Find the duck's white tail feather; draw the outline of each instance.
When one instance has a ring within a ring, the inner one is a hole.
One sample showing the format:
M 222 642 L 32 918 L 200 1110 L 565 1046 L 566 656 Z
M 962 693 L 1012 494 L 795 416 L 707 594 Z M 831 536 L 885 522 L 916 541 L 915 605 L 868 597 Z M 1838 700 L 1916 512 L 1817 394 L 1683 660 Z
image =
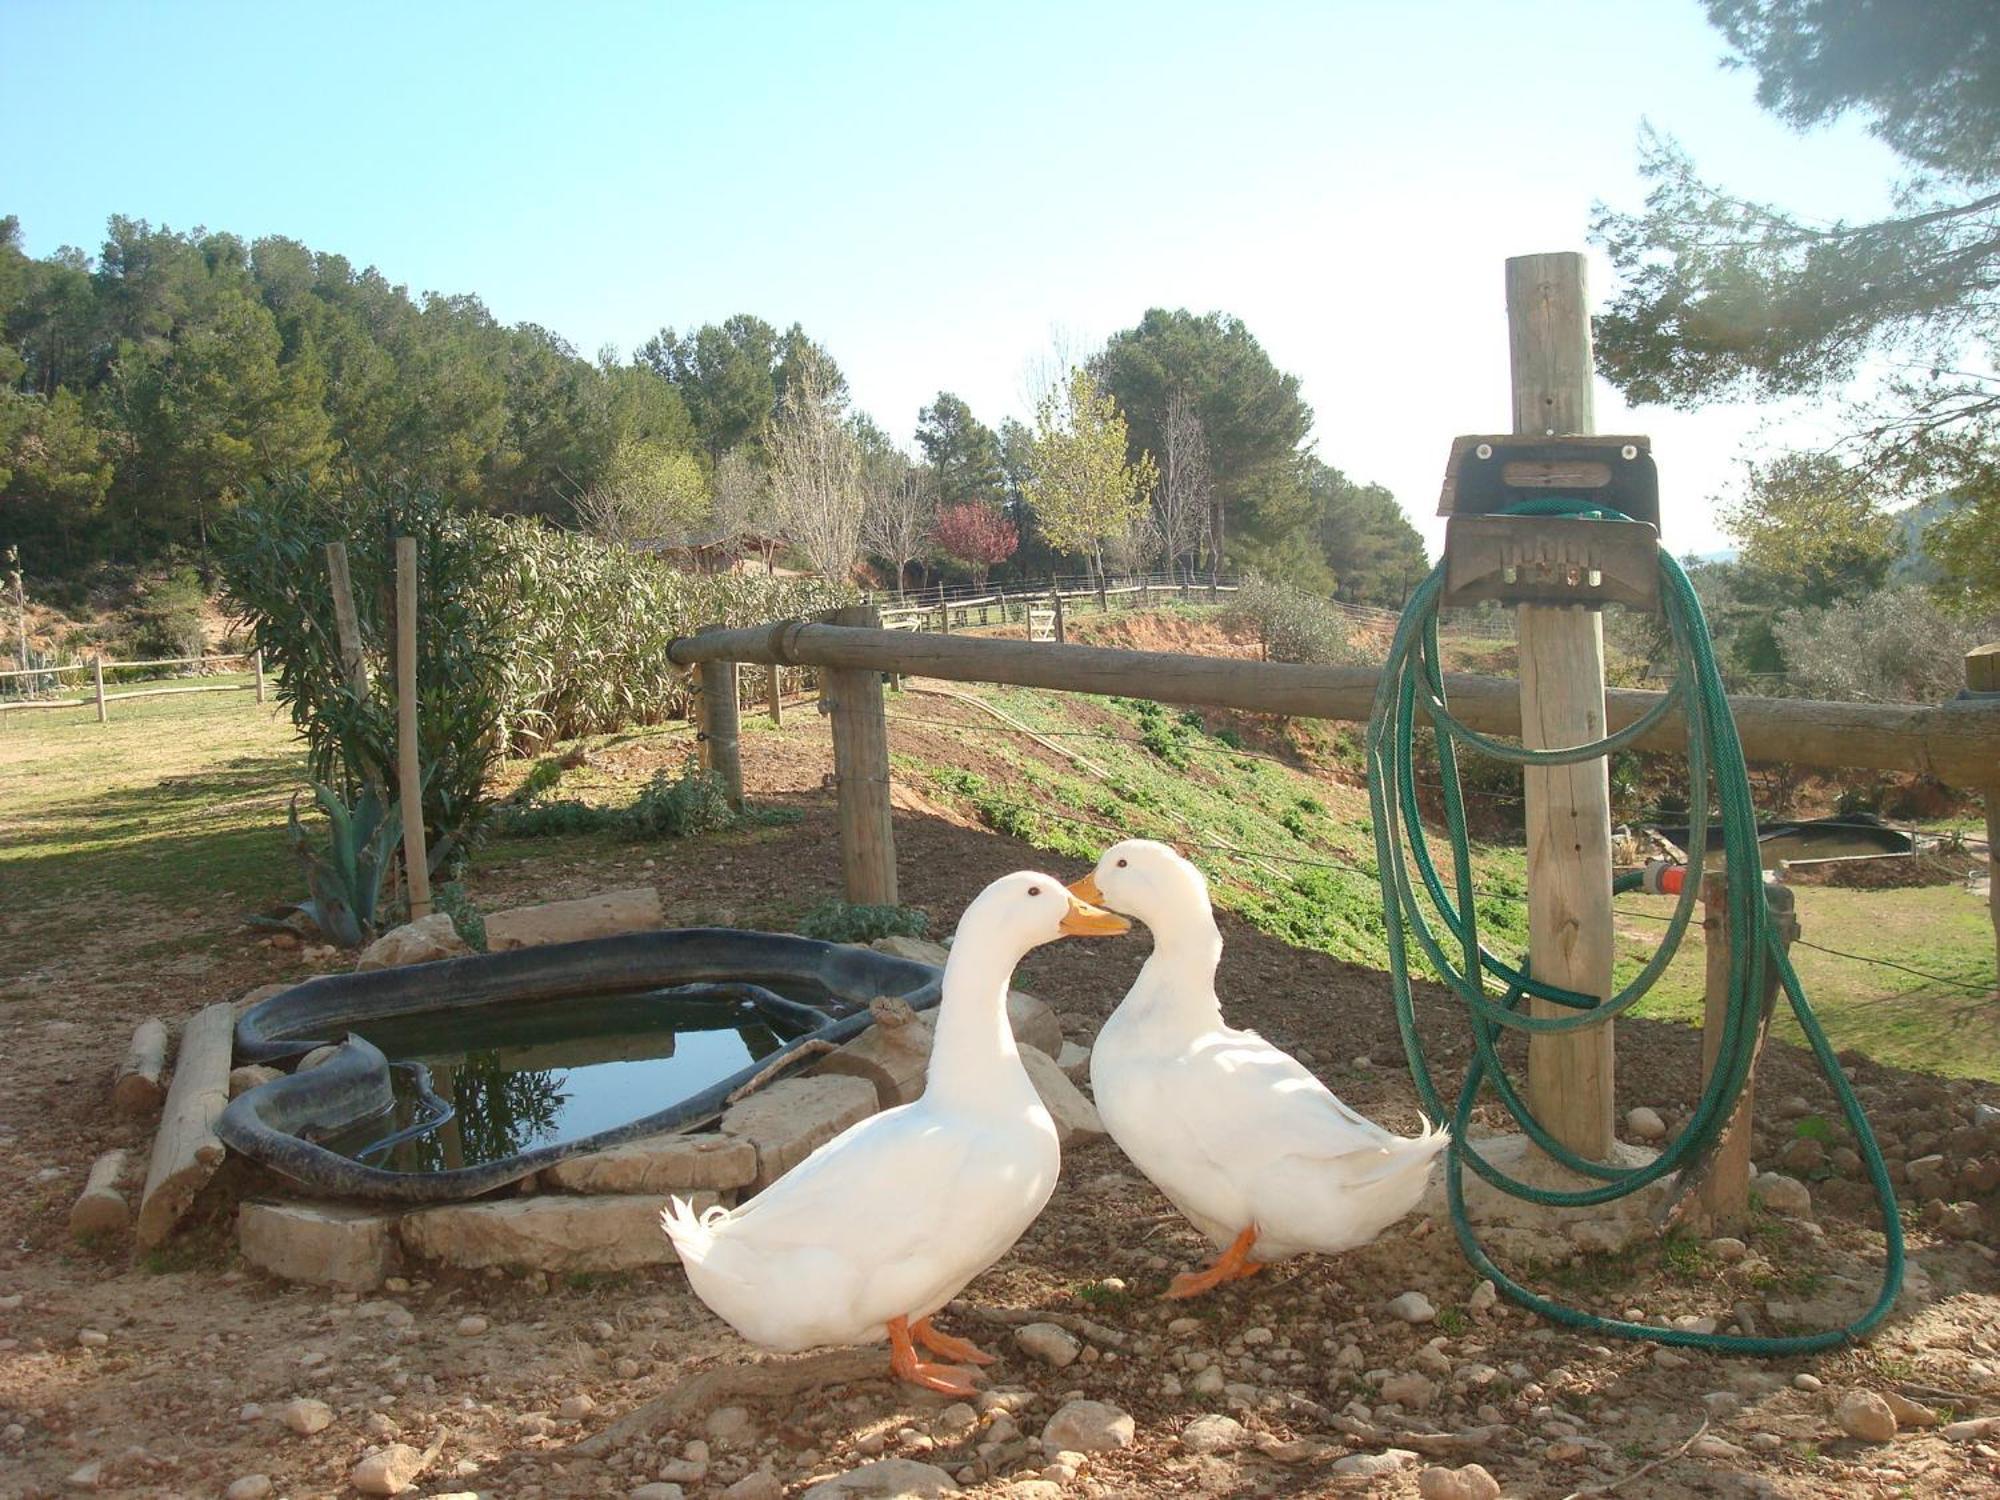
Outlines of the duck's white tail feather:
M 698 1213 L 688 1201 L 677 1196 L 671 1198 L 661 1215 L 661 1226 L 685 1264 L 702 1265 L 707 1261 L 731 1212 L 718 1204 Z
M 1428 1125 L 1416 1137 L 1395 1137 L 1378 1153 L 1366 1153 L 1370 1159 L 1351 1174 L 1344 1173 L 1339 1195 L 1346 1202 L 1352 1244 L 1366 1243 L 1417 1207 L 1429 1182 L 1431 1165 L 1448 1147 L 1451 1139 L 1447 1128 Z

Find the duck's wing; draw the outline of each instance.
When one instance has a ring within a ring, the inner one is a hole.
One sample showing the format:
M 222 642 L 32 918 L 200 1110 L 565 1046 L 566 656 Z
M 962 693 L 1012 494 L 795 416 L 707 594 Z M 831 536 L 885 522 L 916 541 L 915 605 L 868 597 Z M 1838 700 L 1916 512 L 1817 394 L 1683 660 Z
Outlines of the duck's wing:
M 1223 1029 L 1199 1039 L 1189 1051 L 1192 1077 L 1182 1106 L 1196 1113 L 1198 1130 L 1234 1150 L 1245 1140 L 1258 1141 L 1257 1154 L 1330 1158 L 1388 1151 L 1398 1138 L 1351 1108 L 1300 1062 L 1256 1033 Z

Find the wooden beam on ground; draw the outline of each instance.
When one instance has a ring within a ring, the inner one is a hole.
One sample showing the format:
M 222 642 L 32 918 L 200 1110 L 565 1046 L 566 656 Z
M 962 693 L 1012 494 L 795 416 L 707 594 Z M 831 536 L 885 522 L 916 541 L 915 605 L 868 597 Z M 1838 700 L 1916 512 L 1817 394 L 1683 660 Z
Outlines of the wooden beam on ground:
M 167 1028 L 159 1018 L 153 1016 L 141 1022 L 135 1030 L 128 1051 L 113 1085 L 113 1104 L 120 1112 L 130 1115 L 148 1114 L 160 1109 L 164 1095 L 161 1083 L 168 1042 Z
M 410 919 L 417 920 L 432 914 L 424 827 L 417 691 L 417 554 L 415 537 L 398 537 L 395 543 L 397 636 L 396 677 L 398 736 L 398 775 L 403 833 L 403 851 Z
M 1530 964 L 1533 977 L 1602 1000 L 1611 994 L 1614 951 L 1611 897 L 1611 824 L 1607 760 L 1599 758 L 1568 765 L 1524 769 Z M 1591 338 L 1583 255 L 1568 252 L 1510 258 L 1505 266 L 1514 432 L 1541 436 L 1594 433 Z M 1518 610 L 1522 743 L 1533 749 L 1561 748 L 1601 740 L 1607 733 L 1601 612 L 1584 606 L 1522 604 Z M 1566 1149 L 1595 1161 L 1608 1158 L 1613 1144 L 1613 1025 L 1607 1025 L 1529 1037 L 1528 1097 L 1535 1116 Z M 1531 1013 L 1543 1017 L 1571 1014 L 1552 1002 L 1531 1000 Z
M 1005 684 L 1288 716 L 1366 722 L 1381 672 L 1373 666 L 1315 666 L 874 629 L 805 622 L 783 622 L 676 639 L 668 647 L 669 659 L 682 667 L 718 659 L 908 674 L 952 681 Z M 1928 774 L 1968 789 L 1985 784 L 2000 758 L 2000 703 L 1963 699 L 1938 706 L 1892 705 L 1733 696 L 1729 702 L 1745 752 L 1753 762 L 1787 762 L 1818 767 L 1889 769 Z M 1452 712 L 1471 727 L 1491 735 L 1520 733 L 1519 685 L 1511 679 L 1452 674 L 1443 679 Z M 1607 724 L 1616 731 L 1658 707 L 1662 693 L 1611 688 L 1606 694 Z M 1636 749 L 1685 751 L 1685 722 L 1677 710 L 1636 742 Z
M 228 1080 L 233 1053 L 235 1009 L 229 1001 L 214 1003 L 196 1014 L 183 1029 L 172 1080 L 156 1137 L 139 1208 L 136 1239 L 141 1250 L 163 1243 L 223 1161 L 226 1150 L 213 1128 L 228 1101 Z
M 831 717 L 845 898 L 853 904 L 898 904 L 898 886 L 890 802 L 888 745 L 880 668 L 830 669 L 823 674 L 821 700 Z M 857 606 L 835 611 L 834 624 L 873 629 L 880 618 L 871 606 Z
M 127 1153 L 122 1149 L 114 1149 L 101 1155 L 92 1166 L 83 1191 L 71 1209 L 69 1225 L 72 1236 L 80 1238 L 90 1235 L 122 1232 L 129 1224 L 130 1213 L 127 1201 L 118 1186 L 126 1171 Z

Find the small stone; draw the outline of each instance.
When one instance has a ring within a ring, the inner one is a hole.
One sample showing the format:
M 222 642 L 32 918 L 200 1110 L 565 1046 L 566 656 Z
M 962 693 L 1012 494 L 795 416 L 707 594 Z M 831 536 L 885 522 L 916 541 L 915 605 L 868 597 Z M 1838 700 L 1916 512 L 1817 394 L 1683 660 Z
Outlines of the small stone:
M 1337 1475 L 1379 1476 L 1394 1473 L 1409 1467 L 1419 1461 L 1419 1454 L 1409 1450 L 1391 1448 L 1381 1452 L 1352 1454 L 1336 1461 L 1330 1468 L 1330 1472 Z
M 1043 1321 L 1020 1326 L 1015 1333 L 1015 1342 L 1024 1353 L 1055 1368 L 1064 1368 L 1076 1360 L 1082 1349 L 1080 1341 L 1060 1326 Z
M 629 1491 L 629 1500 L 683 1500 L 684 1490 L 680 1482 L 648 1482 Z
M 224 1492 L 225 1500 L 264 1500 L 273 1493 L 273 1484 L 269 1476 L 260 1473 L 245 1475 L 233 1481 Z
M 906 1458 L 889 1458 L 874 1462 L 818 1483 L 804 1492 L 803 1500 L 917 1500 L 958 1492 L 959 1485 L 947 1472 L 935 1466 Z
M 1701 1399 L 1704 1410 L 1713 1422 L 1724 1422 L 1738 1413 L 1743 1405 L 1742 1397 L 1734 1392 L 1723 1391 L 1705 1393 Z
M 1087 1399 L 1069 1401 L 1059 1408 L 1044 1427 L 1042 1441 L 1045 1448 L 1054 1451 L 1096 1452 L 1131 1447 L 1135 1441 L 1136 1423 L 1129 1414 L 1107 1403 Z
M 1871 1391 L 1853 1390 L 1844 1394 L 1836 1405 L 1834 1415 L 1842 1430 L 1859 1439 L 1870 1442 L 1887 1442 L 1896 1435 L 1898 1424 L 1894 1411 L 1881 1395 Z
M 1763 1172 L 1751 1182 L 1751 1191 L 1760 1197 L 1765 1208 L 1773 1213 L 1792 1218 L 1811 1218 L 1812 1204 L 1809 1188 L 1797 1179 L 1773 1172 Z
M 1179 1433 L 1179 1443 L 1182 1449 L 1192 1454 L 1209 1454 L 1230 1452 L 1242 1446 L 1246 1438 L 1246 1431 L 1240 1422 L 1229 1416 L 1220 1414 L 1207 1414 L 1194 1419 Z
M 1399 1295 L 1387 1304 L 1387 1311 L 1394 1317 L 1412 1324 L 1432 1323 L 1436 1316 L 1435 1308 L 1422 1292 L 1411 1290 Z
M 237 1418 L 239 1422 L 250 1422 L 262 1419 L 265 1414 L 261 1404 L 253 1402 L 243 1404 L 239 1410 Z
M 596 1403 L 588 1394 L 579 1393 L 563 1398 L 558 1409 L 558 1416 L 565 1421 L 581 1421 L 589 1417 L 596 1409 Z
M 1470 1295 L 1467 1305 L 1470 1312 L 1477 1314 L 1483 1314 L 1493 1309 L 1498 1299 L 1497 1287 L 1491 1279 L 1483 1279 Z
M 1190 1388 L 1195 1394 L 1206 1395 L 1222 1394 L 1225 1384 L 1225 1378 L 1220 1367 L 1210 1365 L 1197 1372 L 1191 1383 Z
M 2000 1436 L 2000 1418 L 1984 1417 L 1957 1421 L 1946 1425 L 1941 1430 L 1941 1435 L 1948 1440 L 1956 1442 L 1974 1441 L 1993 1436 Z
M 1275 1336 L 1268 1327 L 1254 1326 L 1243 1331 L 1240 1341 L 1247 1346 L 1258 1346 L 1272 1344 Z
M 1713 1239 L 1707 1242 L 1706 1249 L 1719 1261 L 1726 1263 L 1735 1263 L 1744 1260 L 1748 1253 L 1748 1246 L 1742 1239 L 1725 1236 Z
M 1688 1452 L 1697 1457 L 1726 1462 L 1742 1460 L 1748 1456 L 1745 1448 L 1713 1434 L 1705 1434 L 1690 1442 Z
M 1496 1500 L 1501 1494 L 1501 1486 L 1483 1466 L 1473 1463 L 1457 1469 L 1440 1466 L 1427 1467 L 1418 1474 L 1418 1493 L 1422 1500 Z
M 1816 1392 L 1823 1389 L 1824 1381 L 1819 1377 L 1809 1372 L 1800 1372 L 1792 1378 L 1792 1385 L 1797 1389 L 1809 1392 Z
M 1899 1428 L 1926 1428 L 1938 1425 L 1938 1414 L 1932 1409 L 1895 1391 L 1891 1390 L 1880 1393 L 1893 1414 Z
M 468 1314 L 458 1320 L 456 1330 L 461 1335 L 471 1337 L 481 1335 L 487 1332 L 490 1325 L 486 1317 L 476 1314 Z
M 723 1492 L 724 1500 L 782 1500 L 783 1485 L 771 1471 L 764 1469 L 755 1470 L 734 1482 Z
M 1167 1334 L 1176 1337 L 1184 1337 L 1198 1332 L 1201 1326 L 1200 1321 L 1191 1317 L 1182 1316 L 1172 1319 L 1167 1326 Z
M 87 1490 L 95 1490 L 101 1482 L 105 1465 L 102 1460 L 92 1460 L 79 1466 L 66 1477 L 65 1483 L 72 1488 Z
M 362 1458 L 350 1472 L 350 1483 L 364 1495 L 393 1496 L 412 1489 L 425 1464 L 424 1454 L 408 1444 L 393 1443 Z
M 1582 1459 L 1587 1451 L 1581 1443 L 1573 1440 L 1562 1440 L 1548 1444 L 1543 1451 L 1544 1459 L 1551 1462 L 1568 1463 Z
M 109 1341 L 108 1335 L 99 1330 L 91 1328 L 82 1328 L 76 1335 L 76 1343 L 80 1346 L 88 1348 L 100 1348 L 106 1346 Z
M 754 1435 L 754 1425 L 749 1412 L 741 1406 L 720 1407 L 710 1415 L 704 1427 L 710 1440 L 724 1448 L 744 1442 Z
M 272 1411 L 274 1418 L 295 1433 L 309 1436 L 321 1431 L 333 1423 L 334 1415 L 327 1403 L 314 1398 L 297 1398 L 280 1405 Z
M 1662 1139 L 1666 1133 L 1666 1125 L 1659 1113 L 1650 1107 L 1640 1106 L 1629 1111 L 1626 1117 L 1627 1130 L 1636 1139 L 1642 1141 L 1652 1141 Z
M 626 1380 L 637 1378 L 642 1373 L 642 1367 L 639 1361 L 629 1356 L 623 1356 L 614 1361 L 613 1372 L 619 1379 Z
M 1420 1410 L 1430 1405 L 1436 1394 L 1437 1388 L 1433 1382 L 1414 1372 L 1403 1372 L 1391 1376 L 1381 1383 L 1380 1391 L 1384 1400 L 1393 1402 L 1407 1410 Z

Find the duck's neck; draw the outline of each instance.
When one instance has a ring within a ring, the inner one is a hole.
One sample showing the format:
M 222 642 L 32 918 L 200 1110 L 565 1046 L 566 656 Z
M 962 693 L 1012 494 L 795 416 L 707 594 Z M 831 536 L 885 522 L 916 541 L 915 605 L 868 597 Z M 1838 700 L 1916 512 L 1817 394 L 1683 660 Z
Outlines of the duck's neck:
M 1222 940 L 1211 910 L 1205 908 L 1197 913 L 1179 914 L 1153 928 L 1154 947 L 1133 987 L 1133 1000 L 1140 1002 L 1135 1020 L 1200 1032 L 1220 1024 L 1221 1014 L 1213 983 L 1222 952 Z
M 927 1099 L 965 1106 L 998 1103 L 1016 1096 L 1028 1082 L 1007 1014 L 1008 983 L 1020 955 L 976 934 L 961 933 L 955 940 L 945 967 L 928 1074 Z

